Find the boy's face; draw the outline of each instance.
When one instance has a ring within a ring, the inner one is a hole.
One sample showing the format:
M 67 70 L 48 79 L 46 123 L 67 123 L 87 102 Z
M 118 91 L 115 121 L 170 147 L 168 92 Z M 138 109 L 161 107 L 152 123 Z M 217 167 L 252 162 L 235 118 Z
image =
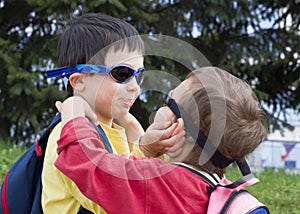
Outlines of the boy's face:
M 140 88 L 136 81 L 136 78 L 133 78 L 130 82 L 123 84 L 118 83 L 109 76 L 109 74 L 105 75 L 97 74 L 93 75 L 86 75 L 83 77 L 84 79 L 85 88 L 83 96 L 90 105 L 95 111 L 100 121 L 110 125 L 112 118 L 116 119 L 120 119 L 126 117 L 131 107 L 138 96 L 140 92 Z M 138 52 L 130 52 L 125 49 L 124 50 L 115 52 L 116 51 L 110 50 L 107 52 L 104 65 L 109 66 L 113 66 L 119 64 L 124 64 L 129 66 L 136 70 L 145 66 L 143 64 L 144 57 Z

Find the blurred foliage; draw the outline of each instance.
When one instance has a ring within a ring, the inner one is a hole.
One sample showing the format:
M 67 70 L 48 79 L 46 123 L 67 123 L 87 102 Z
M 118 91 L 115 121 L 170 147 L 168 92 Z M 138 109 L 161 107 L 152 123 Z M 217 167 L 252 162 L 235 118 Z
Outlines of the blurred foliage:
M 43 0 L 0 0 L 0 101 L 0 112 L 1 136 L 5 141 L 29 143 L 33 141 L 40 129 L 46 126 L 55 113 L 54 101 L 65 97 L 64 87 L 60 79 L 46 80 L 44 73 L 47 68 L 56 66 L 56 51 L 57 39 L 66 24 L 72 16 L 90 12 L 101 12 L 124 19 L 136 27 L 141 34 L 173 36 L 187 42 L 204 54 L 212 65 L 220 67 L 247 81 L 254 89 L 262 101 L 271 108 L 269 112 L 270 120 L 273 128 L 277 129 L 288 125 L 284 119 L 279 118 L 280 114 L 285 114 L 285 109 L 290 108 L 300 112 L 300 101 L 299 84 L 300 80 L 299 59 L 300 41 L 299 37 L 300 11 L 300 1 L 290 0 L 285 1 L 279 0 L 269 1 L 255 0 L 249 1 L 201 0 L 130 0 L 126 1 L 114 0 L 63 0 L 59 1 Z M 136 103 L 131 111 L 139 118 L 144 127 L 148 126 L 148 115 L 164 101 L 164 95 L 148 91 Z M 149 69 L 161 70 L 168 72 L 182 80 L 189 71 L 183 65 L 158 56 L 148 56 L 145 61 L 145 66 Z M 178 52 L 179 56 L 188 54 L 184 52 Z

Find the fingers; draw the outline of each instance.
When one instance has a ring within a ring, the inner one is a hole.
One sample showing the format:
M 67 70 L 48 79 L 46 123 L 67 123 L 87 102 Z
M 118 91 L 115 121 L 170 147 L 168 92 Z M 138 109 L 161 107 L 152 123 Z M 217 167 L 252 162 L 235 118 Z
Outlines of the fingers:
M 62 102 L 60 101 L 56 101 L 55 103 L 56 109 L 57 107 L 58 112 L 61 112 Z
M 163 121 L 157 121 L 151 124 L 146 131 L 145 135 L 141 138 L 140 142 L 140 146 L 145 154 L 145 153 L 156 156 L 163 153 L 167 152 L 172 156 L 176 156 L 182 152 L 182 147 L 185 140 L 184 124 L 182 119 L 178 119 L 178 121 L 174 123 L 170 121 L 167 122 Z
M 76 118 L 74 117 L 84 116 L 88 117 L 93 123 L 97 124 L 97 117 L 96 115 L 88 103 L 82 98 L 78 96 L 74 96 L 67 98 L 63 103 L 60 101 L 56 101 L 55 105 L 58 111 L 61 112 L 62 116 L 62 120 L 63 124 L 70 120 Z
M 186 139 L 185 136 L 186 133 L 185 132 L 183 128 L 184 128 L 184 123 L 182 119 L 180 117 L 177 122 L 177 125 L 171 137 L 164 142 L 165 148 L 165 153 L 171 158 L 175 158 L 181 154 L 183 150 L 184 149 L 182 149 Z
M 168 128 L 169 126 L 170 128 L 171 123 L 170 121 L 166 121 L 164 122 L 155 122 L 150 125 L 148 129 L 151 130 L 164 130 Z
M 146 131 L 146 133 L 144 133 L 148 136 L 146 138 L 148 142 L 146 143 L 149 144 L 165 139 L 169 138 L 172 134 L 176 127 L 176 124 L 171 125 L 171 122 L 158 122 L 151 124 Z
M 169 151 L 165 153 L 169 156 L 169 157 L 173 159 L 177 157 L 182 153 L 183 149 L 184 148 L 179 148 L 179 149 L 173 152 L 169 152 Z
M 97 117 L 96 115 L 90 106 L 85 100 L 83 104 L 84 106 L 84 110 L 85 116 L 89 118 L 94 124 L 97 124 Z
M 184 138 L 185 134 L 183 120 L 182 118 L 179 118 L 176 123 L 172 124 L 172 126 L 166 130 L 163 137 L 168 138 L 164 142 L 165 147 L 172 147 L 180 138 Z
M 171 151 L 167 151 L 166 154 L 171 158 L 176 158 L 177 157 L 182 153 L 183 149 L 182 147 L 178 148 L 177 150 Z
M 178 150 L 183 147 L 183 146 L 185 142 L 185 137 L 183 136 L 181 137 L 179 137 L 179 140 L 178 138 L 176 142 L 172 147 L 168 147 L 167 146 L 166 151 L 172 153 Z
M 182 144 L 185 140 L 185 131 L 183 130 L 182 129 L 179 133 L 168 138 L 160 141 L 163 146 L 164 144 L 165 150 L 170 150 L 170 148 L 174 148 L 174 150 L 175 150 L 180 147 L 182 147 Z M 178 143 L 179 145 L 177 145 Z M 180 144 L 179 143 L 180 141 Z
M 173 123 L 170 127 L 166 128 L 161 137 L 161 138 L 165 139 L 166 138 L 170 138 L 168 137 L 172 136 L 172 134 L 175 130 L 178 125 L 177 121 L 176 123 Z
M 178 134 L 182 129 L 183 131 L 184 125 L 184 123 L 182 118 L 179 118 L 177 121 L 177 126 L 173 133 L 171 134 L 175 135 Z

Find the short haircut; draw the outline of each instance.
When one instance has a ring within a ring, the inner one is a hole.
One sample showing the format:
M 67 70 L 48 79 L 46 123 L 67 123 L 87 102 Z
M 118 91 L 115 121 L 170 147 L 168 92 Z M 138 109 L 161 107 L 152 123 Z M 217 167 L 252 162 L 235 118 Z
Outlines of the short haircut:
M 105 50 L 114 43 L 118 42 L 113 46 L 114 50 L 123 50 L 125 47 L 130 52 L 136 51 L 144 53 L 144 44 L 137 31 L 134 27 L 125 21 L 102 13 L 88 13 L 74 18 L 60 37 L 57 49 L 57 63 L 58 67 L 67 66 L 73 66 L 77 64 L 85 64 L 87 63 L 100 52 L 103 52 L 98 56 L 102 55 L 102 59 L 97 59 L 98 64 L 104 63 L 105 55 Z M 68 86 L 69 95 L 73 94 L 72 88 Z M 127 39 L 132 37 L 136 39 Z
M 220 142 L 213 142 L 222 154 L 228 158 L 242 158 L 254 151 L 265 138 L 267 134 L 267 118 L 266 114 L 262 108 L 257 97 L 251 87 L 244 81 L 219 68 L 213 67 L 204 67 L 190 73 L 186 79 L 191 79 L 191 84 L 187 96 L 181 96 L 182 100 L 177 100 L 177 102 L 204 134 L 207 138 L 210 132 L 218 132 L 216 134 L 220 135 Z M 199 154 L 206 155 L 198 145 L 195 145 L 191 153 L 183 162 L 190 164 L 210 173 L 217 173 L 221 175 L 225 173 L 225 169 L 221 169 L 215 166 L 209 161 L 200 166 L 199 163 Z M 224 119 L 225 127 L 221 133 L 216 130 L 211 130 L 211 121 L 213 117 L 211 107 L 212 99 L 214 104 L 224 102 L 225 115 L 219 115 L 215 118 L 221 117 Z M 196 104 L 191 103 L 194 100 Z

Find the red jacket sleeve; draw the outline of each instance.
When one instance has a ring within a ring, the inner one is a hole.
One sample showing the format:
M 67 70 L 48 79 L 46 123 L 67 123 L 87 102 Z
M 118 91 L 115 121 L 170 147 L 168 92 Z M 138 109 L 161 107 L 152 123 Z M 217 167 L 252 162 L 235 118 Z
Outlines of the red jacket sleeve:
M 203 182 L 198 182 L 200 179 L 192 173 L 183 169 L 157 159 L 141 158 L 134 158 L 128 159 L 124 157 L 108 153 L 104 148 L 98 137 L 98 134 L 88 120 L 82 117 L 78 117 L 73 120 L 68 122 L 63 128 L 58 144 L 58 148 L 59 156 L 54 165 L 75 183 L 83 194 L 106 210 L 109 213 L 169 213 L 175 212 L 186 213 L 201 212 L 200 208 L 206 210 L 208 194 L 207 189 L 208 185 Z M 168 199 L 171 203 L 167 203 Z

